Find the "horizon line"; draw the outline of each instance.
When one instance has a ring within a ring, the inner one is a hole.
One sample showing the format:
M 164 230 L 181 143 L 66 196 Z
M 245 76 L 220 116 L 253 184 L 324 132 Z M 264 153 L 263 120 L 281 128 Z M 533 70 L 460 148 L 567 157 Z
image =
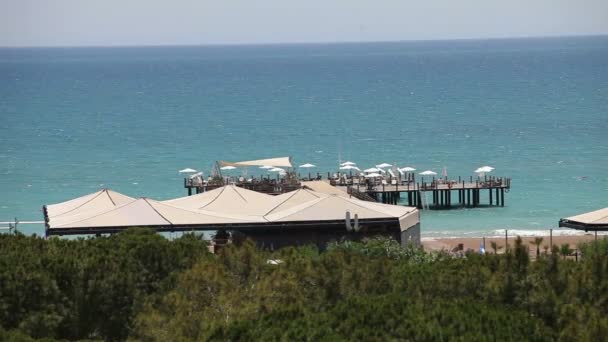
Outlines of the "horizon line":
M 347 45 L 356 44 L 395 43 L 422 42 L 443 42 L 476 41 L 508 40 L 529 39 L 548 39 L 571 38 L 581 38 L 608 37 L 608 33 L 599 33 L 595 34 L 579 34 L 557 35 L 540 35 L 520 36 L 498 37 L 474 37 L 452 38 L 415 39 L 393 40 L 369 40 L 321 41 L 283 42 L 231 43 L 215 43 L 167 44 L 163 43 L 157 44 L 127 44 L 105 45 L 8 45 L 0 45 L 0 49 L 24 49 L 47 48 L 140 48 L 163 47 L 225 47 L 248 46 L 267 46 L 290 45 L 334 45 L 343 44 Z

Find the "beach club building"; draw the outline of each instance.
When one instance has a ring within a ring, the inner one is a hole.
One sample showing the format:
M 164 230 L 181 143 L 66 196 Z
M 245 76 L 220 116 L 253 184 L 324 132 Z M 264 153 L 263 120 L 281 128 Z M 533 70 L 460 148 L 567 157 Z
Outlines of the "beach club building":
M 235 236 L 253 239 L 260 247 L 275 248 L 291 245 L 314 244 L 322 248 L 329 242 L 342 239 L 359 240 L 363 238 L 380 235 L 393 237 L 404 245 L 411 241 L 415 245 L 420 245 L 420 218 L 417 208 L 362 201 L 326 184 L 310 183 L 302 188 L 276 196 L 249 190 L 232 185 L 228 185 L 196 195 L 162 201 L 145 198 L 137 199 L 106 189 L 64 202 L 43 207 L 47 236 L 116 233 L 132 227 L 147 227 L 160 232 L 224 231 Z
M 561 219 L 559 222 L 559 227 L 571 228 L 574 229 L 583 230 L 586 232 L 593 231 L 597 240 L 597 231 L 608 231 L 608 207 L 605 208 L 589 212 L 573 216 Z

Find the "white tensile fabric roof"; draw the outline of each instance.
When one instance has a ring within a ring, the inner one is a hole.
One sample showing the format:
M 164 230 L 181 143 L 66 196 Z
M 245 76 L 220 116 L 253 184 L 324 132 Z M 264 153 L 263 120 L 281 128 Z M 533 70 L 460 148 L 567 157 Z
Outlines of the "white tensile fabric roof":
M 49 228 L 82 228 L 109 227 L 214 225 L 245 224 L 256 224 L 278 222 L 333 221 L 345 220 L 347 210 L 353 219 L 355 214 L 361 219 L 397 219 L 403 231 L 419 222 L 419 215 L 416 208 L 362 201 L 341 193 L 335 194 L 320 193 L 304 188 L 277 196 L 273 196 L 237 187 L 232 184 L 200 194 L 161 202 L 145 198 L 135 200 L 127 196 L 121 195 L 122 205 L 106 206 L 104 210 L 84 211 L 76 215 L 70 215 L 63 218 L 49 218 Z M 46 207 L 55 209 L 75 207 L 74 203 L 89 202 L 79 198 L 74 200 Z
M 108 189 L 103 189 L 87 195 L 86 195 L 64 202 L 46 206 L 48 220 L 53 224 L 63 223 L 77 220 L 88 217 L 110 210 L 114 208 L 131 202 L 136 199 Z
M 302 182 L 302 185 L 316 192 L 328 194 L 333 194 L 345 196 L 349 196 L 348 193 L 324 181 L 309 181 L 305 182 Z
M 168 204 L 146 198 L 142 198 L 97 215 L 78 221 L 66 223 L 52 228 L 96 227 L 151 226 L 186 225 L 225 224 L 230 223 L 236 223 L 259 222 L 259 218 L 234 215 L 222 215 L 218 213 L 210 212 L 199 210 L 190 210 L 172 206 Z
M 275 197 L 274 196 L 238 187 L 234 185 L 226 185 L 226 186 L 195 195 L 183 197 L 166 201 L 163 202 L 178 207 L 190 209 L 201 209 L 223 213 L 237 213 L 247 215 L 262 215 L 273 206 L 271 202 Z
M 608 207 L 605 208 L 589 212 L 566 218 L 564 220 L 583 224 L 592 225 L 608 225 Z
M 268 165 L 276 167 L 292 167 L 291 157 L 279 157 L 277 158 L 264 159 L 245 161 L 235 162 L 221 161 L 219 162 L 220 166 L 233 166 L 237 167 L 256 166 L 264 166 Z

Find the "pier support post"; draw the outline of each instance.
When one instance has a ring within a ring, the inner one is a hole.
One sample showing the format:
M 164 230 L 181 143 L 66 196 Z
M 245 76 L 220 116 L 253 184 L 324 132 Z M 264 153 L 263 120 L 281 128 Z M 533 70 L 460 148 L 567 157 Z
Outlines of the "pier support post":
M 504 188 L 501 188 L 501 207 L 504 207 Z
M 492 190 L 493 189 L 489 189 L 489 203 L 491 207 L 493 205 Z
M 190 187 L 188 187 L 188 196 L 191 196 L 192 194 L 192 188 Z

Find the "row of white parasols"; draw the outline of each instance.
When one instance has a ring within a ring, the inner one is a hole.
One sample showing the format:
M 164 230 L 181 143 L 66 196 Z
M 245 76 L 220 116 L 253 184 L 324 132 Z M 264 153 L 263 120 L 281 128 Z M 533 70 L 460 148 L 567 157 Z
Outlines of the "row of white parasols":
M 393 164 L 384 163 L 376 165 L 375 167 L 363 170 L 366 178 L 382 177 L 382 173 L 387 173 L 383 168 L 393 167 Z M 347 161 L 340 164 L 340 170 L 350 170 L 361 171 L 361 169 L 356 166 L 355 162 Z M 494 167 L 488 166 L 483 166 L 473 171 L 481 177 L 495 169 Z M 282 175 L 286 174 L 287 170 L 269 165 L 259 167 L 261 169 L 265 169 L 271 172 L 277 172 Z M 197 170 L 190 168 L 179 170 L 179 173 L 195 173 L 195 175 L 202 175 L 202 171 L 197 173 Z M 402 168 L 396 168 L 398 172 L 402 173 L 416 171 L 416 169 L 407 166 Z M 434 176 L 438 173 L 427 169 L 426 171 L 420 172 L 419 175 L 426 176 Z M 299 166 L 301 168 L 312 168 L 317 167 L 313 164 L 307 163 Z M 229 165 L 219 168 L 222 170 L 233 170 L 237 168 Z

